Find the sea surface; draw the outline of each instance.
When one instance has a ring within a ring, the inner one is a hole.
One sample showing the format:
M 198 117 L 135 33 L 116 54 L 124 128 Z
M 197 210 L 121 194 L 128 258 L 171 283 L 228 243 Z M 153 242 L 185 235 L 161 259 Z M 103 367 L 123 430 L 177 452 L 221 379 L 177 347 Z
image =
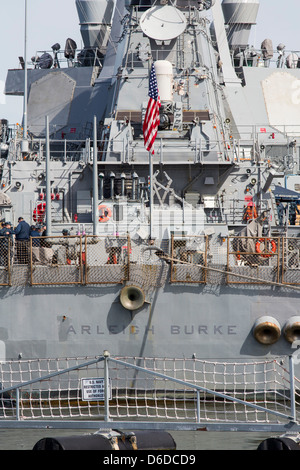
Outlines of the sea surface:
M 169 431 L 176 443 L 176 450 L 186 450 L 190 451 L 207 450 L 256 450 L 259 444 L 264 440 L 272 436 L 272 433 L 246 432 L 227 432 L 183 431 Z M 49 429 L 0 429 L 0 450 L 32 450 L 35 444 L 41 439 L 47 437 L 60 437 L 65 436 L 91 434 L 95 432 L 94 430 L 80 429 L 75 430 Z

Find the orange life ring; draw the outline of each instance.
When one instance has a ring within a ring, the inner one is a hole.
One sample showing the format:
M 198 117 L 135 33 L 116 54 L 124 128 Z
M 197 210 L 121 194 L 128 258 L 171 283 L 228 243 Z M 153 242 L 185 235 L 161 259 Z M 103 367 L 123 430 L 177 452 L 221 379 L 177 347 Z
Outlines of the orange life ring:
M 260 238 L 256 243 L 255 248 L 257 253 L 266 258 L 272 256 L 276 251 L 277 247 L 275 241 L 268 238 Z M 269 251 L 266 253 L 265 253 L 261 254 L 261 250 L 260 246 L 263 242 L 265 246 L 267 242 L 270 242 L 271 246 L 271 251 Z
M 99 218 L 99 222 L 103 223 L 108 221 L 112 215 L 112 212 L 110 208 L 109 208 L 105 205 L 99 205 L 98 208 L 99 214 L 100 212 Z
M 37 222 L 42 222 L 44 219 L 46 208 L 46 204 L 44 201 L 43 203 L 39 203 L 33 211 L 33 220 Z

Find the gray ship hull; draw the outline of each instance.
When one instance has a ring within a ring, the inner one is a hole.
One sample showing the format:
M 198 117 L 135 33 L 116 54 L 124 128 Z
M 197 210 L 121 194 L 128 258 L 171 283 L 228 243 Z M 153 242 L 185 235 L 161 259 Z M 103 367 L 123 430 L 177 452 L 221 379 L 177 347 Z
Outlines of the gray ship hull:
M 198 286 L 184 287 L 167 285 L 163 288 L 157 288 L 153 296 L 145 306 L 137 311 L 131 312 L 123 308 L 119 301 L 120 287 L 116 286 L 104 287 L 49 287 L 1 288 L 2 315 L 1 320 L 1 360 L 40 358 L 92 356 L 101 355 L 105 349 L 118 356 L 192 358 L 228 360 L 252 359 L 290 354 L 291 346 L 283 336 L 274 345 L 261 345 L 253 338 L 253 328 L 257 318 L 271 314 L 283 326 L 289 318 L 294 316 L 297 311 L 298 295 L 287 291 L 285 295 L 277 293 L 275 288 L 269 288 L 260 292 L 246 287 L 242 290 L 234 287 Z

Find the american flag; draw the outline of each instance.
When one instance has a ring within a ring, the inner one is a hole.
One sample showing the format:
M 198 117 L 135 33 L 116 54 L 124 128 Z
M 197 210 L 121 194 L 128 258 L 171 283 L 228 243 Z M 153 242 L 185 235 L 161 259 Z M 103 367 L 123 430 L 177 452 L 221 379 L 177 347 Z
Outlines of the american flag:
M 156 75 L 154 65 L 152 63 L 149 82 L 149 99 L 147 108 L 144 120 L 143 127 L 144 143 L 147 150 L 153 154 L 154 154 L 154 143 L 157 133 L 158 126 L 160 122 L 159 115 L 159 109 L 161 105 L 158 89 Z

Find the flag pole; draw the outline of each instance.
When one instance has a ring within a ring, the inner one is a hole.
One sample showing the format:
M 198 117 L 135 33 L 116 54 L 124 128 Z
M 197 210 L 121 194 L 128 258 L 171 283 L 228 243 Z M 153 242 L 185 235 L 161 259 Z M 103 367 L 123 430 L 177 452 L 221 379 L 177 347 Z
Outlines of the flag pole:
M 161 105 L 158 89 L 156 76 L 154 63 L 152 62 L 149 80 L 149 90 L 148 94 L 149 98 L 144 120 L 143 125 L 144 144 L 149 153 L 149 183 L 148 187 L 149 191 L 149 203 L 150 241 L 153 237 L 153 169 L 154 142 L 156 137 L 160 120 L 159 115 L 159 109 Z
M 149 199 L 150 219 L 150 240 L 154 239 L 153 238 L 153 157 L 150 151 L 149 152 Z
M 27 0 L 25 0 L 25 16 L 24 37 L 24 86 L 23 107 L 23 141 L 27 141 L 27 126 L 28 128 L 27 121 L 27 83 L 28 79 L 27 74 Z

